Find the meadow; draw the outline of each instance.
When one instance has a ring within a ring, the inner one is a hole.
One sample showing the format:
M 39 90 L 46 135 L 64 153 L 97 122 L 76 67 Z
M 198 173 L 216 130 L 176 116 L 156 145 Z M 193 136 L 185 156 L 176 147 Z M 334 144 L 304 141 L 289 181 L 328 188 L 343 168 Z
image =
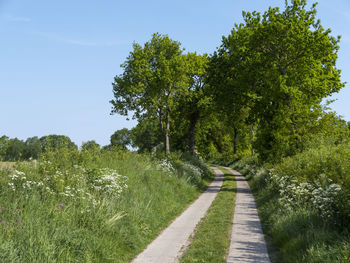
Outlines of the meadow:
M 62 149 L 43 154 L 40 159 L 27 162 L 19 162 L 12 166 L 2 167 L 0 171 L 0 262 L 128 262 L 136 255 L 200 194 L 212 178 L 212 172 L 200 161 L 190 157 L 173 155 L 167 158 L 144 155 L 119 150 L 103 151 L 90 150 L 80 151 L 69 149 Z

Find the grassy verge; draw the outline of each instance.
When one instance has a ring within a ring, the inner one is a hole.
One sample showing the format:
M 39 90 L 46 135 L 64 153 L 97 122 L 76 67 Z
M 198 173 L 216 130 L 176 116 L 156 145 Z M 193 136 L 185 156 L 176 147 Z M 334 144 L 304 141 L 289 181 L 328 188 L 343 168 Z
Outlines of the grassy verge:
M 187 161 L 175 160 L 155 160 L 149 156 L 123 152 L 85 153 L 62 151 L 48 156 L 39 162 L 25 163 L 18 163 L 13 171 L 5 169 L 0 172 L 0 262 L 128 262 L 147 246 L 159 233 L 197 197 L 208 182 L 199 176 L 198 168 Z
M 309 153 L 298 160 L 299 156 L 287 160 L 281 164 L 273 166 L 274 170 L 269 171 L 260 167 L 260 168 L 252 162 L 245 162 L 238 163 L 233 167 L 245 174 L 247 178 L 256 200 L 263 229 L 270 242 L 269 252 L 273 257 L 275 263 L 283 262 L 290 263 L 298 262 L 313 263 L 331 263 L 335 262 L 340 263 L 350 262 L 350 236 L 348 227 L 344 224 L 338 218 L 342 219 L 340 209 L 336 205 L 335 200 L 332 207 L 327 205 L 332 196 L 326 196 L 327 192 L 327 186 L 314 191 L 312 187 L 316 184 L 311 180 L 307 181 L 299 179 L 308 171 L 300 169 L 303 173 L 294 173 L 287 185 L 283 180 L 286 180 L 288 169 L 292 171 L 291 165 L 296 166 L 294 162 L 308 162 L 307 168 L 316 166 L 317 158 Z M 315 200 L 320 193 L 322 194 L 320 200 L 320 205 L 315 209 L 313 201 L 310 205 L 310 200 Z M 329 214 L 333 211 L 329 209 L 334 209 L 334 215 L 325 217 L 325 213 Z M 324 171 L 320 169 L 316 173 L 315 177 Z M 323 152 L 323 157 L 327 154 Z M 297 178 L 302 182 L 296 181 Z M 288 198 L 285 197 L 287 192 Z
M 224 169 L 220 169 L 224 172 L 225 176 L 222 188 L 211 205 L 205 218 L 203 218 L 196 228 L 191 244 L 184 254 L 181 260 L 182 263 L 189 262 L 209 262 L 213 263 L 220 262 L 226 262 L 226 257 L 230 242 L 230 236 L 232 225 L 233 216 L 235 201 L 236 182 L 234 180 L 234 176 L 228 171 Z

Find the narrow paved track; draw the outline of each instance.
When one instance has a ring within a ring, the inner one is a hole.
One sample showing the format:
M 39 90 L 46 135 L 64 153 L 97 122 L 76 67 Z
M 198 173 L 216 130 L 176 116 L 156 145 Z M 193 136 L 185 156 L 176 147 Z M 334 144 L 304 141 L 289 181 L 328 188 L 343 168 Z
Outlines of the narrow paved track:
M 227 260 L 228 263 L 244 263 L 248 262 L 265 263 L 270 263 L 265 241 L 256 207 L 255 201 L 245 177 L 238 172 L 229 168 L 225 168 L 235 175 L 235 179 L 237 184 L 236 202 L 233 223 L 230 248 Z
M 215 168 L 211 168 L 215 171 L 215 178 L 208 188 L 194 203 L 189 206 L 185 212 L 175 219 L 172 224 L 163 231 L 153 242 L 149 244 L 147 248 L 134 259 L 131 263 L 171 263 L 178 262 L 183 252 L 182 247 L 186 246 L 190 235 L 193 233 L 196 226 L 200 219 L 204 217 L 213 200 L 214 200 L 222 185 L 224 177 L 223 173 L 219 170 Z

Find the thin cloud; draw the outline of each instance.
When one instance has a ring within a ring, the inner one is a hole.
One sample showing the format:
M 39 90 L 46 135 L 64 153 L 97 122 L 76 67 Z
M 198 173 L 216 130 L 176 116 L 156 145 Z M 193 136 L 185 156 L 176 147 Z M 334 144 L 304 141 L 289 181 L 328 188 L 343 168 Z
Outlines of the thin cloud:
M 67 44 L 70 44 L 82 46 L 97 46 L 98 44 L 94 42 L 81 41 L 81 40 L 72 39 L 60 37 L 55 39 L 57 39 L 57 40 Z
M 77 45 L 82 46 L 94 46 L 98 45 L 94 42 L 84 41 L 81 40 L 64 37 L 57 34 L 51 33 L 39 32 L 35 32 L 32 34 L 36 35 L 55 41 L 67 44 Z
M 33 20 L 30 18 L 26 17 L 16 16 L 7 14 L 2 17 L 6 18 L 4 19 L 11 22 L 30 22 Z
M 92 47 L 97 46 L 103 46 L 105 47 L 119 45 L 123 43 L 103 42 L 101 42 L 87 41 L 79 39 L 71 38 L 52 33 L 39 32 L 35 32 L 32 34 L 36 35 L 55 41 L 60 42 L 66 44 L 68 44 L 80 46 L 88 46 Z

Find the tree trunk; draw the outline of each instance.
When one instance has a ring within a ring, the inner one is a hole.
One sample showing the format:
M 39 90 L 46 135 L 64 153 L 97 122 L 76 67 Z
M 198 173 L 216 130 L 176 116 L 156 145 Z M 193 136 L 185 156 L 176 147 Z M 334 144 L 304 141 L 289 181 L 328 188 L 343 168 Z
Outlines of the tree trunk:
M 169 139 L 170 123 L 170 119 L 169 112 L 167 112 L 166 115 L 166 125 L 164 133 L 165 133 L 165 154 L 168 155 L 170 154 L 170 143 Z
M 233 142 L 234 146 L 233 144 L 234 152 L 235 155 L 237 152 L 237 142 L 238 132 L 236 127 L 234 125 L 233 127 L 234 135 Z
M 254 140 L 254 131 L 255 133 L 254 128 L 252 125 L 250 128 L 250 137 L 251 151 L 251 155 L 253 156 L 255 155 L 255 151 L 253 146 Z
M 190 120 L 189 140 L 189 150 L 191 155 L 194 156 L 195 156 L 196 137 L 196 126 L 200 116 L 199 112 L 196 112 L 192 114 Z

